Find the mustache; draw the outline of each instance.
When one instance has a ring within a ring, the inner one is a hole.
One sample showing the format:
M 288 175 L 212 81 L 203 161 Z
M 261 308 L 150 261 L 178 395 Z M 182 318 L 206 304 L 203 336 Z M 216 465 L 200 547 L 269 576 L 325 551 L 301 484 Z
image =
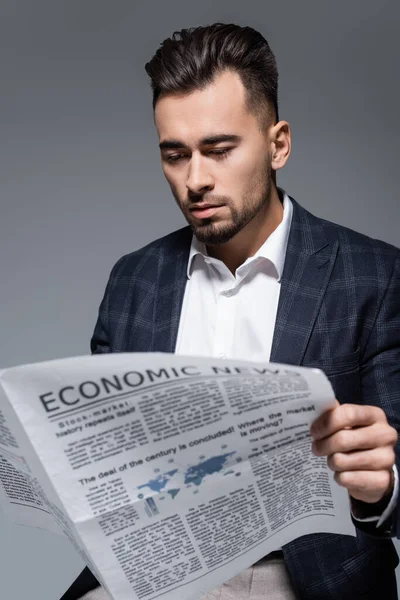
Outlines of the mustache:
M 182 207 L 189 209 L 194 209 L 197 207 L 205 206 L 216 207 L 231 204 L 231 198 L 226 196 L 218 196 L 202 195 L 204 196 L 192 197 L 181 203 Z

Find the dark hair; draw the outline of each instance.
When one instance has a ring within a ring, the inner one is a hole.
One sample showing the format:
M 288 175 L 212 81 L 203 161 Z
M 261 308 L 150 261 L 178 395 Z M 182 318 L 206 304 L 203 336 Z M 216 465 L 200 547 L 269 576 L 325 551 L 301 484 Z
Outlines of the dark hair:
M 202 89 L 211 83 L 217 75 L 226 70 L 232 70 L 238 73 L 245 88 L 247 109 L 259 119 L 263 127 L 271 120 L 271 106 L 274 113 L 273 119 L 278 120 L 278 74 L 275 57 L 264 37 L 251 27 L 243 27 L 233 24 L 216 23 L 212 25 L 180 30 L 174 33 L 172 37 L 164 40 L 151 60 L 145 66 L 146 72 L 150 76 L 153 93 L 153 110 L 160 95 L 177 92 L 189 93 L 197 89 Z

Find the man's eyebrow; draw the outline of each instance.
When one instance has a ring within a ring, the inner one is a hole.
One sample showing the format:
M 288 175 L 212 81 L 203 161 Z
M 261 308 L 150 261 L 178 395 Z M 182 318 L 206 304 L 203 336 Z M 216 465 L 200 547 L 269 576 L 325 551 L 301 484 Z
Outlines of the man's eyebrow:
M 242 137 L 238 135 L 232 134 L 218 134 L 216 135 L 208 136 L 200 140 L 200 145 L 213 145 L 224 142 L 230 142 L 237 143 L 241 141 Z M 160 149 L 177 149 L 186 147 L 184 143 L 176 139 L 163 140 L 159 145 Z
M 201 145 L 212 145 L 224 142 L 240 142 L 242 139 L 242 137 L 238 135 L 232 134 L 219 134 L 215 135 L 203 138 L 200 142 Z

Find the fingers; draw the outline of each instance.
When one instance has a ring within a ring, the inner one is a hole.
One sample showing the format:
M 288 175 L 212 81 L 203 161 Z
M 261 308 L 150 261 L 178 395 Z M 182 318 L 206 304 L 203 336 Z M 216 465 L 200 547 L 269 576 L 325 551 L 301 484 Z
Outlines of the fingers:
M 327 462 L 328 466 L 331 470 L 339 473 L 347 471 L 370 471 L 373 464 L 374 470 L 390 470 L 395 460 L 395 454 L 392 447 L 384 446 L 386 447 L 377 448 L 372 450 L 358 451 L 347 453 L 336 452 L 328 457 Z
M 317 456 L 328 456 L 337 453 L 344 453 L 359 450 L 363 450 L 374 449 L 386 446 L 392 447 L 396 444 L 398 437 L 397 431 L 386 423 L 379 422 L 372 425 L 355 429 L 343 429 L 336 432 L 323 439 L 314 440 L 312 444 L 312 451 Z
M 365 502 L 374 503 L 379 501 L 386 493 L 392 489 L 393 485 L 393 470 L 387 471 L 348 471 L 335 473 L 334 478 L 338 484 L 346 488 L 351 496 L 356 499 Z
M 394 447 L 398 439 L 397 430 L 388 424 L 386 416 L 383 410 L 374 406 L 363 406 L 352 404 L 337 405 L 337 406 L 319 417 L 312 425 L 310 431 L 313 438 L 312 451 L 317 456 L 327 456 L 327 465 L 335 472 L 334 477 L 338 484 L 346 488 L 351 496 L 356 499 L 371 503 L 379 501 L 383 496 L 390 493 L 393 488 L 394 481 L 393 474 L 393 466 L 395 459 Z
M 382 409 L 374 406 L 367 406 L 352 404 L 338 405 L 333 409 L 322 414 L 312 425 L 310 430 L 313 438 L 318 440 L 331 435 L 347 427 L 365 427 L 377 423 L 387 423 L 386 415 Z

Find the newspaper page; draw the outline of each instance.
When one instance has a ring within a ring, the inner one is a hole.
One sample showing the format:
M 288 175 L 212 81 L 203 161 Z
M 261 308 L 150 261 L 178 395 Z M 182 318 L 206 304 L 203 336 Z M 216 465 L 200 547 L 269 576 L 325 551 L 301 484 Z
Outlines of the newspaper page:
M 29 456 L 34 459 L 26 434 L 11 407 L 4 392 L 0 386 L 0 505 L 9 518 L 16 523 L 47 529 L 56 533 L 61 533 L 50 511 L 46 505 L 43 491 L 38 481 L 33 474 L 24 457 Z
M 43 465 L 34 449 L 22 423 L 18 417 L 0 384 L 0 507 L 13 522 L 19 524 L 47 530 L 57 534 L 65 535 L 83 560 L 91 569 L 96 576 L 100 575 L 76 532 L 75 528 L 51 483 L 47 475 Z M 3 372 L 0 370 L 0 381 Z
M 312 455 L 309 425 L 322 413 L 335 405 L 333 389 L 321 370 L 277 364 L 179 356 L 165 353 L 123 353 L 77 357 L 11 368 L 0 373 L 5 409 L 0 434 L 0 456 L 19 455 L 32 474 L 27 481 L 40 481 L 42 502 L 114 600 L 195 599 L 242 571 L 273 550 L 302 535 L 319 532 L 355 535 L 346 489 L 337 486 L 324 458 Z M 12 501 L 6 477 L 0 473 L 4 494 Z M 15 472 L 23 473 L 14 459 Z

